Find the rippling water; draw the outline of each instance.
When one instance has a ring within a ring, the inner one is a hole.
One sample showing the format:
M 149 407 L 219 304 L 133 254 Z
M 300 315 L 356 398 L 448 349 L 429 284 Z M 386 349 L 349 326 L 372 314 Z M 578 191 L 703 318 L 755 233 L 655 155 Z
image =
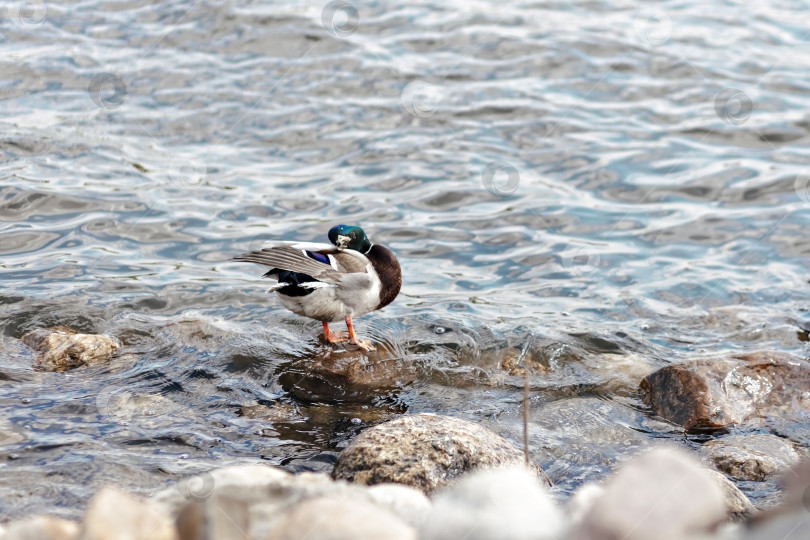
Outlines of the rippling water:
M 146 494 L 183 475 L 257 457 L 293 470 L 329 470 L 338 452 L 360 429 L 398 414 L 431 411 L 475 419 L 520 444 L 521 375 L 515 364 L 522 349 L 533 363 L 531 450 L 564 495 L 583 481 L 597 480 L 630 453 L 658 438 L 685 441 L 676 427 L 651 419 L 636 390 L 640 378 L 658 366 L 699 355 L 769 348 L 806 356 L 810 317 L 807 313 L 810 198 L 808 7 L 805 2 L 511 2 L 318 3 L 154 0 L 150 1 L 12 2 L 0 22 L 0 238 L 2 358 L 0 369 L 0 514 L 6 519 L 44 510 L 75 517 L 97 486 L 111 481 Z M 324 241 L 327 228 L 338 222 L 362 224 L 374 241 L 395 249 L 404 270 L 404 289 L 395 304 L 357 321 L 358 330 L 381 344 L 406 381 L 355 394 L 298 384 L 328 352 L 318 340 L 320 325 L 285 312 L 259 279 L 260 268 L 227 262 L 231 256 L 277 238 Z M 123 354 L 108 365 L 49 374 L 32 370 L 32 353 L 17 340 L 26 330 L 55 325 L 115 334 L 126 344 Z M 810 427 L 775 430 L 807 448 Z M 741 485 L 758 501 L 772 496 L 773 485 Z

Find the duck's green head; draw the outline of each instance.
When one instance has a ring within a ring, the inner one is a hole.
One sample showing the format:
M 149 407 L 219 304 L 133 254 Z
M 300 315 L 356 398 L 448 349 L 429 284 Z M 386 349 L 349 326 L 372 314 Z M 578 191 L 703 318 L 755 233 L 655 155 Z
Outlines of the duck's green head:
M 372 245 L 362 228 L 357 226 L 337 225 L 329 229 L 328 236 L 329 240 L 340 249 L 352 249 L 364 253 L 368 252 Z

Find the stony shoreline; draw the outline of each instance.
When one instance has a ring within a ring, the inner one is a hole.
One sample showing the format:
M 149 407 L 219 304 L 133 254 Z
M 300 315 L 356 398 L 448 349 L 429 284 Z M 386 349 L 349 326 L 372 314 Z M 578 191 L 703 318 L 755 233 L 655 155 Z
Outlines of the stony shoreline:
M 806 389 L 810 380 L 810 363 L 783 353 L 765 351 L 723 359 L 699 359 L 660 368 L 641 379 L 640 389 L 652 413 L 687 430 L 713 434 L 696 452 L 672 442 L 642 451 L 596 482 L 582 485 L 568 498 L 555 491 L 544 471 L 532 462 L 527 469 L 523 452 L 485 427 L 459 418 L 424 413 L 397 417 L 364 430 L 341 452 L 331 473 L 293 473 L 262 463 L 225 467 L 190 476 L 144 500 L 108 486 L 95 494 L 80 522 L 39 515 L 4 524 L 3 539 L 102 540 L 133 538 L 178 540 L 195 539 L 418 539 L 593 539 L 707 538 L 751 540 L 777 538 L 775 531 L 796 531 L 797 538 L 810 533 L 810 461 L 802 461 L 802 450 L 787 438 L 768 433 L 726 434 L 730 426 L 760 427 L 776 416 L 800 418 L 810 407 Z M 112 336 L 78 334 L 66 328 L 29 332 L 21 340 L 41 354 L 34 367 L 52 372 L 108 361 L 122 345 Z M 733 482 L 759 481 L 783 476 L 783 501 L 774 508 L 759 511 Z M 340 377 L 363 376 L 362 371 L 348 367 Z

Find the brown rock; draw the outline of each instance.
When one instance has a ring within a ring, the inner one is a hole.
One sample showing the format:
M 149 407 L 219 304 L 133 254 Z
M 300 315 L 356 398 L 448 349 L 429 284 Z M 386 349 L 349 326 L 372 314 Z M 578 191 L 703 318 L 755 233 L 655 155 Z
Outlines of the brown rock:
M 315 358 L 309 357 L 287 364 L 279 375 L 279 381 L 284 389 L 299 398 L 311 401 L 367 401 L 375 399 L 382 393 L 397 389 L 414 381 L 417 376 L 412 364 L 403 360 L 402 356 L 386 349 L 379 344 L 377 351 L 367 352 L 358 350 L 330 349 L 324 354 L 320 354 Z
M 320 497 L 306 500 L 290 508 L 279 521 L 269 535 L 267 540 L 299 540 L 303 538 L 310 540 L 376 540 L 380 539 L 401 540 L 417 540 L 417 533 L 414 529 L 386 510 L 365 501 L 334 497 Z
M 80 540 L 126 540 L 135 539 L 164 540 L 178 540 L 177 531 L 172 521 L 160 506 L 148 501 L 141 501 L 116 489 L 107 487 L 98 492 L 91 500 L 82 524 Z
M 719 470 L 739 480 L 764 481 L 773 476 L 788 469 L 799 461 L 799 456 L 793 448 L 792 444 L 786 440 L 770 434 L 751 434 L 747 435 L 733 435 L 706 442 L 701 449 Z
M 21 341 L 30 347 L 42 353 L 37 360 L 37 368 L 48 371 L 63 371 L 79 367 L 86 364 L 101 363 L 109 361 L 113 354 L 122 346 L 119 340 L 109 335 L 80 334 L 68 328 L 59 327 L 51 329 L 39 329 L 29 332 L 22 336 Z
M 810 401 L 804 393 L 810 385 L 810 364 L 799 358 L 782 352 L 758 352 L 726 359 L 702 359 L 664 367 L 644 378 L 640 385 L 646 403 L 651 406 L 656 414 L 688 429 L 714 429 L 740 423 L 756 415 L 781 414 L 787 409 L 797 409 L 810 410 Z
M 464 473 L 472 470 L 509 465 L 520 465 L 524 463 L 524 454 L 506 440 L 478 424 L 455 418 L 430 414 L 419 414 L 399 418 L 367 429 L 353 440 L 349 446 L 340 454 L 332 474 L 333 478 L 369 485 L 390 482 L 408 485 L 429 494 Z M 545 484 L 550 484 L 541 469 L 534 464 L 534 469 Z

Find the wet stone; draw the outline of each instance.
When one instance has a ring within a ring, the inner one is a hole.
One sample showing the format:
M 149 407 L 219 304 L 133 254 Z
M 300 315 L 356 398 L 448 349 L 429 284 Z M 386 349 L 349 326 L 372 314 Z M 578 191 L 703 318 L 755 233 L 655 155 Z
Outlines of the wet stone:
M 287 364 L 277 376 L 283 389 L 298 398 L 310 401 L 372 401 L 382 393 L 394 391 L 416 380 L 417 374 L 411 363 L 406 361 L 400 356 L 378 346 L 378 350 L 370 352 L 340 349 L 332 350 L 315 358 L 306 358 Z
M 799 358 L 782 352 L 757 352 L 726 359 L 703 359 L 667 366 L 645 377 L 640 385 L 645 401 L 656 414 L 687 429 L 717 429 L 746 422 L 753 423 L 769 417 L 784 418 L 797 414 L 806 414 L 810 409 L 810 364 Z
M 738 480 L 764 481 L 788 469 L 799 461 L 799 456 L 789 441 L 770 434 L 751 434 L 749 435 L 733 435 L 710 441 L 703 445 L 702 450 L 707 457 L 711 460 L 719 470 Z
M 102 334 L 80 334 L 68 328 L 59 327 L 51 329 L 39 329 L 29 332 L 22 336 L 21 341 L 36 351 L 40 352 L 40 356 L 35 360 L 35 367 L 42 370 L 58 372 L 76 368 L 84 365 L 108 362 L 114 354 L 123 345 L 117 338 Z
M 472 470 L 524 464 L 524 454 L 501 437 L 479 425 L 465 420 L 431 414 L 419 414 L 395 419 L 365 430 L 352 441 L 348 447 L 341 452 L 332 474 L 334 478 L 369 485 L 390 482 L 408 485 L 429 494 L 461 475 Z M 541 480 L 548 484 L 545 474 L 534 464 L 533 469 Z

